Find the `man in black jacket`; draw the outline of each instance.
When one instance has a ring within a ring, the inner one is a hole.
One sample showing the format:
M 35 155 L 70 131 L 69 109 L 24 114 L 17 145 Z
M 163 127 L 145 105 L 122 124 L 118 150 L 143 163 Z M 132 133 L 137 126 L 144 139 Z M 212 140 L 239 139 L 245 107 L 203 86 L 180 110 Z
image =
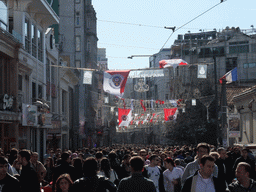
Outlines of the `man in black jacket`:
M 77 176 L 78 174 L 75 173 L 76 171 L 74 167 L 75 166 L 70 165 L 70 157 L 68 153 L 64 152 L 63 154 L 62 152 L 61 159 L 61 164 L 56 167 L 55 168 L 53 172 L 53 192 L 55 188 L 55 184 L 59 176 L 65 173 L 69 174 L 73 182 L 74 181 L 77 179 L 78 179 Z
M 4 157 L 1 156 L 0 159 L 0 191 L 3 192 L 9 192 L 13 191 L 17 192 L 21 192 L 20 186 L 20 182 L 14 177 L 7 173 L 8 167 L 8 160 Z
M 200 168 L 194 175 L 190 177 L 186 180 L 182 189 L 182 192 L 194 192 L 198 191 L 205 192 L 211 191 L 220 192 L 225 192 L 226 190 L 226 186 L 225 181 L 219 179 L 215 177 L 213 177 L 214 163 L 215 159 L 211 156 L 207 155 L 204 155 L 201 159 L 200 164 Z
M 21 186 L 21 191 L 24 192 L 40 192 L 40 184 L 38 181 L 37 173 L 35 171 L 31 166 L 30 163 L 30 159 L 31 155 L 30 151 L 24 149 L 20 151 L 18 155 L 18 162 L 22 164 L 22 168 L 21 173 L 19 178 Z
M 110 190 L 108 191 L 111 192 L 116 192 L 117 188 L 116 188 L 115 184 L 110 181 L 105 177 L 101 176 L 97 176 L 98 165 L 97 160 L 93 157 L 88 157 L 85 161 L 83 167 L 84 177 L 81 178 L 75 181 L 71 189 L 71 192 L 106 192 L 106 189 Z
M 142 175 L 142 171 L 144 166 L 144 160 L 139 156 L 135 156 L 130 159 L 131 168 L 132 176 L 122 179 L 118 187 L 118 192 L 156 192 L 156 189 L 154 184 L 153 181 L 150 180 L 146 178 Z
M 233 174 L 235 178 L 235 171 L 237 167 L 237 166 L 240 162 L 244 162 L 248 163 L 251 167 L 250 176 L 252 179 L 255 179 L 255 164 L 254 160 L 249 157 L 248 154 L 249 150 L 245 148 L 244 147 L 241 151 L 241 156 L 235 160 L 235 162 L 233 168 Z

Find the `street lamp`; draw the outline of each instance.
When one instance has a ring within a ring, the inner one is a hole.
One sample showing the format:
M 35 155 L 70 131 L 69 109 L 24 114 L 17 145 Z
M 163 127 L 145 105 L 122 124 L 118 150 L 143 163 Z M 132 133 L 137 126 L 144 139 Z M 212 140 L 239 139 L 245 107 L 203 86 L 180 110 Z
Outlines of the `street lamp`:
M 171 27 L 165 27 L 167 26 L 163 27 L 166 29 L 170 29 L 174 31 L 173 32 L 175 31 L 176 27 L 177 26 Z
M 132 55 L 126 58 L 131 59 L 133 59 L 133 57 L 149 57 L 153 55 Z

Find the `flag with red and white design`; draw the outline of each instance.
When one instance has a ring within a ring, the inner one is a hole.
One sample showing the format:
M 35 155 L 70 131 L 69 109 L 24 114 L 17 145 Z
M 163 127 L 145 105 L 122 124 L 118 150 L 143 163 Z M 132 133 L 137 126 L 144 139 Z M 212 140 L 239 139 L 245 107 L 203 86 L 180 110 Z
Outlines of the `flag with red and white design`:
M 156 114 L 154 112 L 151 117 L 150 122 L 151 124 L 153 121 L 153 119 Z
M 118 108 L 118 112 L 119 126 L 120 127 L 124 126 L 127 127 L 130 123 L 133 118 L 132 117 L 132 110 L 130 109 L 126 109 Z
M 177 116 L 177 112 L 178 112 L 177 108 L 169 108 L 171 109 L 164 108 L 165 121 L 169 121 L 176 120 Z
M 124 70 L 120 71 L 105 71 L 104 74 L 103 86 L 103 90 L 108 93 L 114 95 L 121 97 L 122 97 L 124 93 L 125 87 L 130 70 Z

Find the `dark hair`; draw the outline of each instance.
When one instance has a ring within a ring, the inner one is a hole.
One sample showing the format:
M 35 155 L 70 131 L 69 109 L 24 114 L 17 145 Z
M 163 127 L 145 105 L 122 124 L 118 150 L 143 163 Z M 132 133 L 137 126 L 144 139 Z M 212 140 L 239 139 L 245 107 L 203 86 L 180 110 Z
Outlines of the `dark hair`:
M 203 155 L 202 159 L 201 160 L 201 164 L 204 166 L 207 160 L 214 162 L 215 161 L 214 157 L 213 157 L 209 155 Z
M 82 160 L 78 157 L 77 157 L 73 159 L 73 166 L 78 169 L 82 170 L 83 164 L 82 165 Z
M 165 162 L 170 163 L 171 163 L 174 168 L 175 166 L 175 164 L 172 158 L 170 157 L 168 157 L 164 159 Z
M 103 153 L 101 152 L 97 152 L 95 155 L 95 156 L 97 159 L 101 159 L 103 157 Z
M 66 152 L 65 152 L 61 154 L 61 158 L 64 162 L 65 161 L 69 158 L 69 154 Z
M 83 166 L 83 170 L 84 176 L 93 176 L 97 175 L 98 166 L 98 162 L 97 162 L 96 158 L 92 157 L 88 157 L 84 162 Z
M 54 166 L 54 162 L 52 157 L 48 157 L 47 159 L 46 157 L 46 161 L 48 158 L 50 162 L 50 168 L 53 168 Z M 44 166 L 47 167 L 47 163 L 45 162 Z
M 133 169 L 135 172 L 140 171 L 142 171 L 144 166 L 144 161 L 141 156 L 135 156 L 130 159 L 130 164 Z
M 26 160 L 29 161 L 31 156 L 31 154 L 29 150 L 25 149 L 24 149 L 20 151 L 19 154 L 21 157 L 25 157 Z
M 108 157 L 111 161 L 112 158 L 112 160 L 116 158 L 117 158 L 117 153 L 116 155 L 115 151 L 111 151 L 108 155 Z
M 210 152 L 210 148 L 209 144 L 205 143 L 199 143 L 197 146 L 197 150 L 198 152 L 200 147 L 207 149 L 208 153 Z
M 219 147 L 217 150 L 218 154 L 219 153 L 224 150 L 226 149 L 222 147 Z
M 156 158 L 159 158 L 159 156 L 155 154 L 154 154 L 150 156 L 149 159 L 151 161 Z
M 8 164 L 8 161 L 6 157 L 0 156 L 0 164 Z
M 240 162 L 239 164 L 238 162 L 237 168 L 239 166 L 243 166 L 245 170 L 245 172 L 249 172 L 250 174 L 251 168 L 250 164 L 249 164 L 245 162 Z
M 128 154 L 126 154 L 123 156 L 123 160 L 126 160 L 132 156 Z
M 111 168 L 109 160 L 106 158 L 102 158 L 102 160 L 100 162 L 100 168 L 104 173 L 106 177 L 110 178 L 110 172 Z
M 60 186 L 60 182 L 62 179 L 66 179 L 69 183 L 70 186 L 68 187 L 70 188 L 72 184 L 73 186 L 73 182 L 69 174 L 65 173 L 65 174 L 60 175 L 56 181 L 55 188 L 55 192 L 61 192 Z

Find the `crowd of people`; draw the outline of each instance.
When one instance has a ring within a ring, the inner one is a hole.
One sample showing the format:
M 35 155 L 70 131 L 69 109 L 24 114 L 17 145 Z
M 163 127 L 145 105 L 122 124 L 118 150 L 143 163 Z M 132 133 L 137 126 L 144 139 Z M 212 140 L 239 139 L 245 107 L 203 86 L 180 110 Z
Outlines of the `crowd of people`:
M 92 149 L 85 148 L 74 151 L 57 149 L 48 149 L 42 161 L 39 161 L 39 156 L 37 152 L 33 152 L 25 149 L 19 150 L 15 148 L 5 154 L 0 148 L 0 192 L 14 191 L 17 192 L 76 192 L 84 191 L 95 192 L 116 192 L 178 192 L 247 192 L 256 191 L 255 173 L 255 160 L 253 154 L 246 148 L 233 147 L 225 148 L 221 147 L 217 148 L 206 143 L 200 143 L 196 146 L 188 145 L 180 146 L 146 145 L 114 145 L 107 147 L 92 148 Z

